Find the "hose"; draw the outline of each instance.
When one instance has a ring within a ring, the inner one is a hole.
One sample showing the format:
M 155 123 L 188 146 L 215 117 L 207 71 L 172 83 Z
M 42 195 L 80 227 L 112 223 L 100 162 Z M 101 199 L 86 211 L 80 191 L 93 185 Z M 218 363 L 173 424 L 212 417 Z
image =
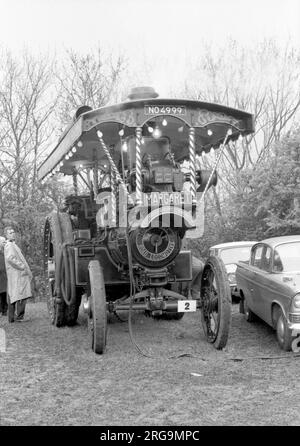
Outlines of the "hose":
M 130 338 L 132 343 L 136 349 L 142 356 L 155 359 L 155 357 L 143 351 L 136 342 L 133 335 L 132 324 L 132 313 L 133 303 L 135 296 L 135 282 L 133 272 L 133 267 L 131 247 L 129 239 L 128 231 L 127 227 L 125 233 L 127 250 L 128 258 L 128 263 L 130 283 L 130 302 L 128 320 L 128 326 Z

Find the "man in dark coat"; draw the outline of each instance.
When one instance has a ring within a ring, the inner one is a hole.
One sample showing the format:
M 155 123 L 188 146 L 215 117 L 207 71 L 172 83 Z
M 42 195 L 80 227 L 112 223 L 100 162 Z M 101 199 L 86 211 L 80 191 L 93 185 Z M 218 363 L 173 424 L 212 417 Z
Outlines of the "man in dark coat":
M 4 317 L 7 313 L 7 309 L 8 307 L 7 300 L 7 278 L 5 265 L 4 252 L 4 246 L 6 241 L 4 237 L 0 237 L 0 312 Z

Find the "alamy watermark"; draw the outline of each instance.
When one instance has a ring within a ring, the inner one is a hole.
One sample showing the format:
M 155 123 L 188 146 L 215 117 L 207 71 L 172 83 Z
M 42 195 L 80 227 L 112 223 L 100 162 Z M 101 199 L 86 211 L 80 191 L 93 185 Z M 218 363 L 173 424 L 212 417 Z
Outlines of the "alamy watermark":
M 100 206 L 96 216 L 97 225 L 100 227 L 115 227 L 124 228 L 129 225 L 131 228 L 138 227 L 158 227 L 156 226 L 179 228 L 185 227 L 189 229 L 197 230 L 197 236 L 202 237 L 204 228 L 204 198 L 202 192 L 197 192 L 195 198 L 189 191 L 177 192 L 167 192 L 163 191 L 159 192 L 143 193 L 138 197 L 134 194 L 128 194 L 120 184 L 118 194 L 108 191 L 99 193 L 96 198 L 96 203 Z

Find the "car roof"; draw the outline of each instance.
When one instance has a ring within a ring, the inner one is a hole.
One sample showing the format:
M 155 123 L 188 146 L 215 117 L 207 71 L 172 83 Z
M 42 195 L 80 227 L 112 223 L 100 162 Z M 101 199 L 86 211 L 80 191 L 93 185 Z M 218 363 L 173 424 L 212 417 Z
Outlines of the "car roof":
M 234 247 L 245 246 L 251 246 L 259 242 L 255 241 L 239 241 L 237 242 L 229 242 L 216 245 L 215 245 L 209 248 L 212 249 L 218 249 Z
M 265 243 L 272 247 L 276 246 L 283 243 L 294 242 L 300 241 L 300 235 L 289 235 L 291 236 L 286 236 L 274 237 L 262 240 L 261 242 L 257 242 L 260 243 Z

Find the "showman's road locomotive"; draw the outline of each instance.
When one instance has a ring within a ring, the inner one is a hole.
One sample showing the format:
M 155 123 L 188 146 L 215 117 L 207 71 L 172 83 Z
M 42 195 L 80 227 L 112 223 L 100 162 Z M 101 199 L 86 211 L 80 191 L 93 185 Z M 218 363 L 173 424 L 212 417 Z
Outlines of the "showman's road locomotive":
M 57 145 L 40 167 L 38 173 L 41 182 L 58 172 L 73 178 L 74 193 L 65 198 L 65 209 L 51 212 L 46 220 L 44 242 L 45 273 L 48 285 L 48 308 L 52 323 L 58 327 L 76 324 L 81 301 L 87 316 L 92 349 L 97 353 L 103 353 L 106 346 L 107 318 L 109 313 L 120 314 L 120 310 L 143 311 L 149 316 L 179 319 L 188 311 L 200 311 L 205 336 L 218 350 L 226 346 L 231 318 L 230 291 L 223 263 L 219 258 L 212 256 L 203 264 L 186 249 L 186 239 L 200 237 L 203 231 L 204 211 L 204 198 L 209 187 L 214 187 L 217 181 L 216 166 L 227 143 L 254 131 L 252 114 L 215 104 L 189 100 L 159 98 L 150 86 L 133 89 L 126 102 L 93 110 L 87 106 L 79 107 L 73 122 L 63 134 Z M 202 156 L 216 148 L 214 168 L 210 171 L 202 169 Z

